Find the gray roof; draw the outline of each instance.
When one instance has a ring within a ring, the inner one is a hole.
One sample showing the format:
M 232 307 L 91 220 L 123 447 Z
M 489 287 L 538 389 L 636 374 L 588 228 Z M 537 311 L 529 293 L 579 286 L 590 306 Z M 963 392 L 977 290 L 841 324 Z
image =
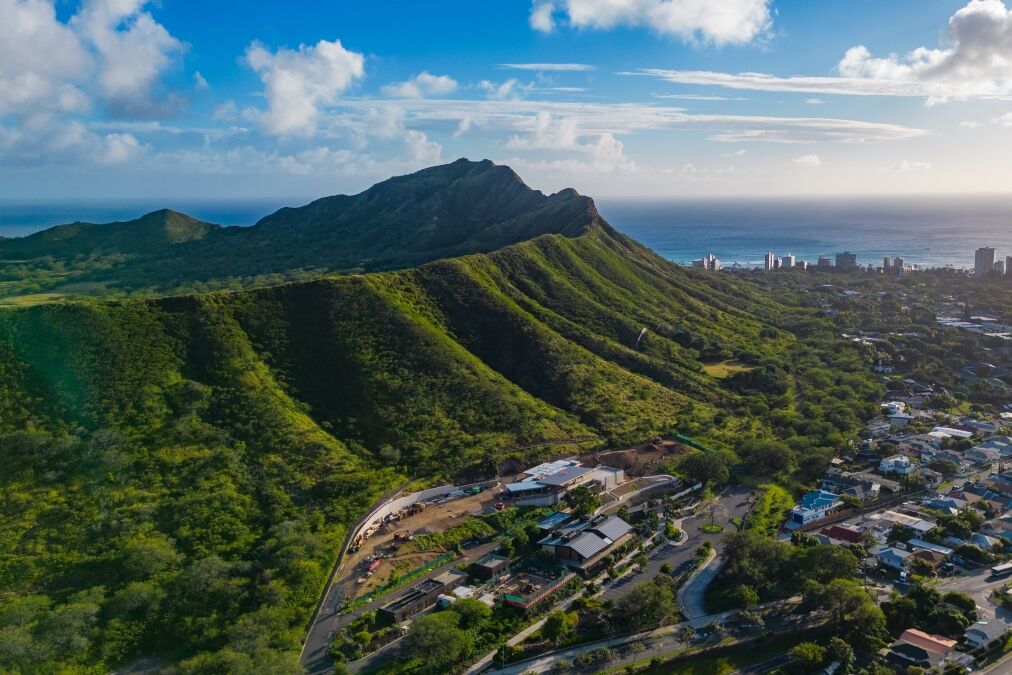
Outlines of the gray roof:
M 983 621 L 972 625 L 966 629 L 965 633 L 974 632 L 979 632 L 989 640 L 987 641 L 992 641 L 1004 635 L 1009 630 L 1009 626 L 1003 622 L 997 619 L 992 621 Z
M 591 471 L 592 469 L 580 466 L 567 467 L 550 475 L 537 480 L 540 484 L 554 486 L 562 486 L 583 475 Z
M 604 550 L 609 546 L 610 542 L 593 532 L 588 531 L 581 534 L 567 544 L 584 559 L 588 559 Z
M 590 528 L 598 533 L 602 536 L 614 541 L 616 541 L 632 530 L 633 527 L 617 516 L 611 516 Z

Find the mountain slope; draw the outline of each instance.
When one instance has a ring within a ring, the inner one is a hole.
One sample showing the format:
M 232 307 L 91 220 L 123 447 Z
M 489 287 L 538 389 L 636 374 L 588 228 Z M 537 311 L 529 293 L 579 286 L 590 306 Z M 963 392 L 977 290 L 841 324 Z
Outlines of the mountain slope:
M 55 291 L 71 296 L 80 292 L 81 284 L 99 284 L 99 291 L 173 291 L 226 287 L 266 285 L 330 271 L 373 271 L 407 267 L 446 257 L 490 251 L 543 234 L 580 235 L 598 218 L 592 200 L 568 189 L 548 197 L 526 186 L 508 166 L 462 160 L 384 181 L 357 195 L 327 197 L 302 207 L 282 209 L 250 227 L 219 227 L 170 211 L 157 211 L 134 221 L 101 225 L 82 223 L 60 226 L 20 239 L 0 240 L 0 297 Z M 94 294 L 95 285 L 83 287 Z
M 457 475 L 493 475 L 497 463 L 509 457 L 531 462 L 542 457 L 634 442 L 677 429 L 729 453 L 752 441 L 782 441 L 790 458 L 782 471 L 818 472 L 878 399 L 856 351 L 810 314 L 779 305 L 744 283 L 671 265 L 608 226 L 582 197 L 583 218 L 528 239 L 522 237 L 561 226 L 551 199 L 534 197 L 553 218 L 544 223 L 520 208 L 506 220 L 490 221 L 495 211 L 479 201 L 455 207 L 462 238 L 517 238 L 511 246 L 394 271 L 336 276 L 251 290 L 138 300 L 47 304 L 0 311 L 0 604 L 0 629 L 13 650 L 0 650 L 0 666 L 42 671 L 54 664 L 108 669 L 144 655 L 186 662 L 189 672 L 282 671 L 296 663 L 301 632 L 346 530 L 378 496 L 407 480 L 434 481 Z M 710 378 L 702 365 L 729 358 L 751 368 L 740 380 Z M 449 213 L 457 178 L 416 200 Z M 375 203 L 376 213 L 397 212 L 399 201 Z M 804 325 L 805 340 L 783 329 Z M 571 438 L 600 438 L 577 447 Z

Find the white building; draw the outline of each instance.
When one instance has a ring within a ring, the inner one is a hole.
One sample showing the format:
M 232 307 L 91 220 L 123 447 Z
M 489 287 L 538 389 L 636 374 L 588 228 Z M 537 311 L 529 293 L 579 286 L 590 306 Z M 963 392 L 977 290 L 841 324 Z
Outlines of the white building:
M 886 458 L 882 460 L 879 465 L 879 471 L 887 474 L 910 475 L 914 470 L 914 465 L 910 458 L 904 455 L 897 454 Z
M 817 490 L 804 495 L 801 502 L 792 509 L 791 517 L 787 525 L 788 529 L 798 527 L 824 518 L 841 508 L 844 504 L 838 495 L 824 490 Z

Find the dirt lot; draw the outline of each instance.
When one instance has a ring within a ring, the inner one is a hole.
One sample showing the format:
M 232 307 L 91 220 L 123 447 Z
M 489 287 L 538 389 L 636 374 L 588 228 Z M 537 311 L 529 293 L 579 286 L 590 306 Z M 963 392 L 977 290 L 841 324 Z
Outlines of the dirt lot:
M 360 550 L 353 554 L 348 554 L 338 582 L 345 586 L 345 598 L 353 598 L 365 594 L 375 587 L 383 585 L 395 570 L 402 574 L 422 566 L 439 556 L 441 552 L 411 552 L 399 555 L 394 552 L 394 534 L 403 531 L 418 534 L 440 531 L 461 523 L 469 516 L 482 513 L 485 509 L 493 506 L 499 499 L 495 496 L 499 488 L 494 488 L 475 495 L 468 496 L 437 506 L 430 506 L 420 513 L 390 524 L 365 541 Z M 364 577 L 367 565 L 366 558 L 376 553 L 394 553 L 393 557 L 385 559 L 367 580 L 359 585 L 357 579 Z
M 690 449 L 678 442 L 669 440 L 658 440 L 660 441 L 645 444 L 631 448 L 599 453 L 582 458 L 589 466 L 596 462 L 604 465 L 622 468 L 629 479 L 641 476 L 650 475 L 658 472 L 660 463 L 663 459 L 677 456 L 686 452 Z

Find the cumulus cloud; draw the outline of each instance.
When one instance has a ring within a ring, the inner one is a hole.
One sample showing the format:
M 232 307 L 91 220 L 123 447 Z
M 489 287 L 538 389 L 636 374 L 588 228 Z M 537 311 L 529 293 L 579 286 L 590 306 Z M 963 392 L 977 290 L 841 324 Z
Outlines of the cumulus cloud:
M 962 121 L 957 124 L 961 128 L 968 128 L 972 129 L 977 128 L 981 126 L 979 122 L 970 120 L 971 121 Z
M 863 44 L 847 50 L 837 65 L 838 76 L 803 76 L 781 77 L 755 72 L 733 73 L 647 69 L 636 72 L 677 83 L 707 85 L 749 90 L 854 95 L 900 96 L 921 97 L 932 103 L 953 99 L 978 98 L 1000 98 L 1012 96 L 1012 13 L 1001 0 L 972 0 L 949 18 L 947 46 L 939 48 L 919 47 L 901 55 L 874 56 Z
M 157 100 L 153 97 L 160 80 L 184 46 L 144 10 L 147 0 L 85 0 L 76 14 L 66 24 L 57 18 L 53 4 L 44 0 L 0 0 L 0 116 L 15 114 L 36 116 L 41 113 L 85 113 L 96 98 L 106 102 L 116 113 L 146 116 L 160 112 L 166 103 L 175 104 L 176 99 Z
M 428 139 L 425 133 L 415 130 L 408 130 L 406 134 L 405 139 L 411 159 L 421 165 L 428 165 L 435 164 L 441 161 L 441 157 L 442 149 L 441 145 Z
M 174 37 L 147 12 L 142 10 L 148 0 L 88 0 L 71 20 L 70 25 L 80 37 L 90 45 L 96 53 L 99 64 L 98 82 L 105 97 L 122 112 L 134 115 L 146 115 L 161 108 L 158 102 L 151 99 L 152 90 L 172 61 L 173 56 L 183 50 L 183 44 Z
M 931 163 L 919 161 L 902 160 L 888 167 L 892 170 L 905 172 L 906 171 L 926 170 L 932 167 Z
M 793 163 L 800 166 L 809 167 L 818 167 L 822 165 L 821 158 L 816 154 L 808 154 L 797 157 L 793 161 Z
M 455 90 L 458 85 L 457 81 L 446 75 L 435 76 L 425 71 L 423 71 L 417 75 L 405 81 L 384 86 L 382 90 L 385 95 L 398 98 L 421 98 L 427 96 L 436 96 L 449 94 Z
M 255 41 L 246 51 L 246 61 L 264 83 L 268 107 L 261 120 L 262 127 L 266 133 L 282 136 L 309 136 L 316 130 L 320 104 L 334 104 L 340 95 L 364 75 L 364 58 L 362 54 L 345 49 L 339 40 L 331 41 L 322 40 L 313 46 L 302 45 L 296 50 L 281 48 L 274 53 Z
M 548 112 L 540 111 L 534 117 L 519 125 L 527 130 L 525 135 L 512 135 L 505 144 L 507 148 L 525 150 L 573 151 L 589 157 L 589 165 L 600 171 L 629 170 L 634 169 L 634 163 L 625 156 L 623 144 L 611 132 L 593 133 L 583 133 L 579 128 L 578 120 L 572 117 L 555 119 Z
M 771 21 L 769 0 L 630 0 L 534 0 L 529 20 L 531 27 L 542 32 L 553 32 L 560 18 L 574 28 L 607 30 L 618 26 L 641 26 L 649 28 L 660 34 L 674 36 L 686 40 L 701 40 L 719 44 L 744 44 L 753 41 L 767 29 Z

